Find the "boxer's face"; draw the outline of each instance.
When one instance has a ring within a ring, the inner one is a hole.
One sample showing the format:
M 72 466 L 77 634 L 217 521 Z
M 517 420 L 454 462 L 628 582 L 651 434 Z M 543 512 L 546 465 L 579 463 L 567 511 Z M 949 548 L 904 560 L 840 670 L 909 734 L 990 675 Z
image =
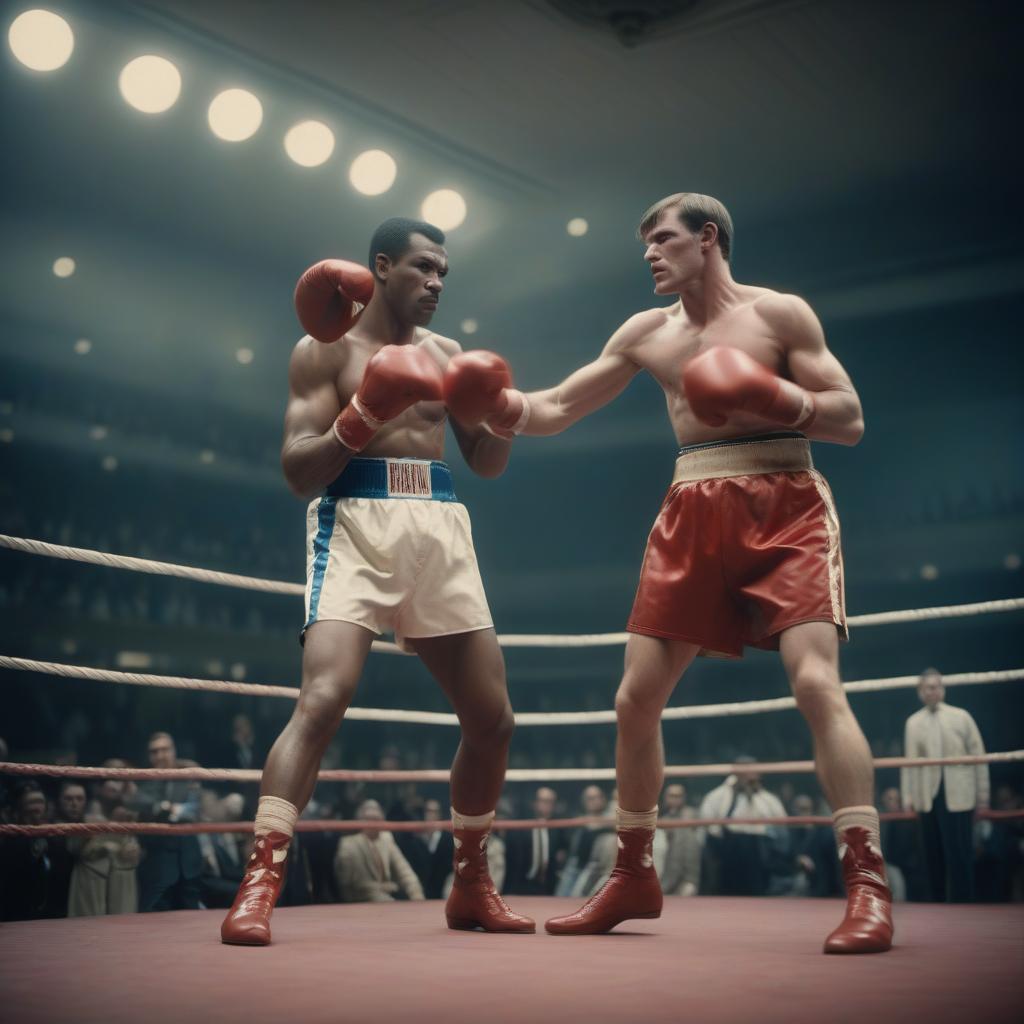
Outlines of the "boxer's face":
M 385 257 L 378 256 L 377 274 L 386 281 L 386 294 L 388 303 L 395 315 L 404 323 L 420 326 L 427 325 L 435 312 L 448 270 L 447 254 L 444 247 L 415 232 L 410 237 L 410 248 L 393 263 Z
M 644 236 L 645 249 L 644 258 L 648 263 L 653 277 L 655 294 L 661 295 L 676 294 L 700 277 L 704 263 L 701 247 L 701 235 L 692 233 L 678 218 L 678 210 L 671 208 L 662 212 L 657 222 Z

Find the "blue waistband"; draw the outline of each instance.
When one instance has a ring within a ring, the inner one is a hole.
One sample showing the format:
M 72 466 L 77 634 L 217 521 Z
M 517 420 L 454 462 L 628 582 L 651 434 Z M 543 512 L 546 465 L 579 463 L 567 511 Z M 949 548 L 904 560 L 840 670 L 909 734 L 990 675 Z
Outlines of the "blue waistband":
M 742 436 L 682 446 L 678 450 L 677 456 L 681 456 L 693 452 L 713 448 L 786 439 L 799 439 L 806 440 L 805 435 L 799 432 L 789 431 L 784 431 L 757 435 Z
M 325 490 L 327 496 L 343 498 L 375 498 L 420 499 L 454 502 L 458 500 L 455 494 L 450 470 L 444 462 L 412 459 L 393 459 L 353 457 L 343 471 Z M 423 474 L 429 469 L 430 493 L 416 486 L 416 474 Z M 389 478 L 393 484 L 389 490 Z

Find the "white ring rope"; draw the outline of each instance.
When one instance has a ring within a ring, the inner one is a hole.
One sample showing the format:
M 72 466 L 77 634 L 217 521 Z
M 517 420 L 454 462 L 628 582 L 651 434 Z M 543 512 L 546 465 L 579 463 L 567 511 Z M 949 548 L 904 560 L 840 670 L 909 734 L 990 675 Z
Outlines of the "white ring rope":
M 117 778 L 141 780 L 149 779 L 207 781 L 259 782 L 263 776 L 260 769 L 211 769 L 195 765 L 172 769 L 65 766 L 0 761 L 0 774 L 70 778 Z M 665 766 L 666 778 L 721 777 L 743 772 L 757 772 L 761 774 L 810 774 L 816 771 L 815 761 L 782 761 L 776 762 L 733 764 L 729 763 Z M 451 775 L 448 769 L 379 770 L 331 769 L 319 771 L 317 779 L 324 782 L 448 782 Z M 961 755 L 937 758 L 884 757 L 872 760 L 876 769 L 895 768 L 913 768 L 937 765 L 980 765 L 1024 762 L 1024 749 L 975 755 Z M 508 782 L 559 781 L 607 781 L 616 779 L 616 768 L 569 768 L 508 769 L 504 777 Z
M 303 595 L 305 589 L 303 584 L 278 581 L 78 548 L 0 534 L 0 546 L 21 552 L 159 575 L 173 576 L 203 582 L 273 593 Z M 1024 597 L 957 605 L 883 612 L 848 617 L 849 626 L 870 626 L 928 620 L 965 617 L 1024 609 Z M 563 635 L 531 634 L 505 634 L 497 636 L 502 647 L 574 648 L 624 645 L 630 634 L 623 632 L 612 633 Z M 383 653 L 401 653 L 394 643 L 374 641 L 373 650 Z
M 34 672 L 68 678 L 77 678 L 121 684 L 296 699 L 300 691 L 296 687 L 145 674 L 54 663 L 0 655 L 0 669 Z M 662 720 L 676 720 L 756 714 L 793 708 L 797 705 L 792 696 L 778 698 L 717 704 L 669 707 L 662 712 Z M 346 718 L 352 720 L 457 726 L 457 715 L 451 713 L 351 707 L 346 712 Z M 615 710 L 599 711 L 516 713 L 515 720 L 518 726 L 538 726 L 612 723 L 616 721 Z M 1024 679 L 1024 668 L 1006 670 L 943 675 L 945 685 L 983 685 Z M 846 692 L 874 692 L 917 687 L 919 676 L 902 676 L 844 683 Z

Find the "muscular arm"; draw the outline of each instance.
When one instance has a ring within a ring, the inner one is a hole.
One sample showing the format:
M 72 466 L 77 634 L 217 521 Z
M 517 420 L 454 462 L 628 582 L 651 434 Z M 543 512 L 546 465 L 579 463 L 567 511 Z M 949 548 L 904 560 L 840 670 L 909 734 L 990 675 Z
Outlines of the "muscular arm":
M 758 304 L 759 310 L 782 341 L 791 381 L 812 395 L 816 410 L 815 418 L 805 432 L 813 439 L 851 445 L 858 443 L 864 432 L 863 412 L 859 398 L 849 377 L 837 358 L 829 351 L 821 324 L 811 308 L 804 300 L 792 295 L 774 295 Z
M 295 346 L 289 368 L 290 395 L 285 415 L 281 460 L 283 472 L 290 489 L 299 497 L 311 497 L 336 478 L 354 453 L 340 443 L 332 428 L 341 408 L 334 377 L 325 362 L 327 349 L 307 337 Z
M 641 368 L 629 357 L 629 350 L 645 329 L 643 313 L 630 319 L 613 334 L 597 359 L 575 371 L 560 384 L 550 389 L 529 393 L 530 415 L 523 434 L 535 436 L 544 436 L 560 433 L 579 420 L 607 404 L 620 394 Z

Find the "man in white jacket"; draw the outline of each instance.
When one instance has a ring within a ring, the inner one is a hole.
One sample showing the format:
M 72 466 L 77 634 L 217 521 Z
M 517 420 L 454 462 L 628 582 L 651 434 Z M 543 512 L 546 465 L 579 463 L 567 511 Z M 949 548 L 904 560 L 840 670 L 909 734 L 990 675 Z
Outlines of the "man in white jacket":
M 990 787 L 988 765 L 981 764 L 932 766 L 905 768 L 900 772 L 903 804 L 920 815 L 931 896 L 933 901 L 970 902 L 974 899 L 973 811 L 988 807 Z M 968 711 L 945 704 L 943 678 L 938 669 L 928 668 L 921 674 L 917 692 L 925 707 L 909 717 L 906 724 L 904 752 L 906 757 L 935 758 L 985 754 L 985 748 L 976 724 Z

